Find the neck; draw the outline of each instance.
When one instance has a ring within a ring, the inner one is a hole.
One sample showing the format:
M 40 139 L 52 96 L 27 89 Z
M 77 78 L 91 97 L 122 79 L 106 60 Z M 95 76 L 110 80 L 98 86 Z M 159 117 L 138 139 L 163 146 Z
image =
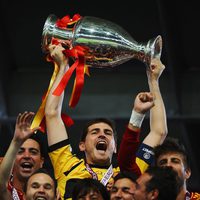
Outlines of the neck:
M 14 189 L 15 187 L 18 191 L 19 190 L 23 192 L 24 184 L 25 184 L 25 180 L 20 180 L 15 176 L 13 176 L 13 183 Z
M 86 163 L 90 165 L 95 165 L 103 167 L 108 166 L 108 168 L 111 164 L 110 161 L 106 161 L 102 162 L 102 161 L 97 162 L 93 162 L 90 160 L 86 159 Z
M 185 198 L 187 191 L 186 187 L 186 183 L 185 183 L 182 188 L 181 188 L 179 193 L 176 199 L 177 200 L 185 200 Z

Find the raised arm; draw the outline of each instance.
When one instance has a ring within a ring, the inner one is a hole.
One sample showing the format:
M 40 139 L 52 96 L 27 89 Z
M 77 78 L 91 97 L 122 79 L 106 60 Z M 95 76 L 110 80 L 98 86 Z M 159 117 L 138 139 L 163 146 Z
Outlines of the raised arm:
M 123 135 L 120 145 L 119 151 L 118 154 L 118 163 L 121 171 L 131 171 L 138 175 L 142 174 L 141 173 L 139 168 L 137 164 L 136 163 L 136 153 L 138 149 L 139 143 L 139 138 L 140 128 L 142 124 L 142 122 L 145 116 L 145 113 L 149 111 L 154 105 L 153 96 L 150 92 L 141 92 L 136 96 L 132 112 L 127 129 Z
M 149 68 L 147 68 L 147 73 L 149 88 L 154 97 L 154 105 L 155 105 L 150 111 L 150 131 L 149 133 L 144 140 L 143 143 L 146 144 L 151 147 L 154 147 L 160 144 L 162 144 L 167 135 L 168 131 L 167 128 L 166 113 L 164 104 L 160 90 L 159 85 L 159 80 L 160 76 L 165 68 L 165 67 L 160 60 L 161 59 L 153 59 Z
M 141 98 L 136 98 L 135 104 L 132 113 L 129 123 L 128 128 L 133 131 L 129 133 L 126 131 L 122 138 L 119 151 L 118 158 L 119 165 L 121 170 L 125 170 L 132 171 L 138 174 L 143 173 L 148 166 L 152 161 L 152 148 L 163 142 L 167 135 L 167 131 L 166 114 L 164 105 L 160 91 L 159 86 L 159 78 L 163 71 L 165 67 L 159 59 L 153 59 L 150 68 L 147 69 L 147 73 L 148 81 L 150 92 L 149 96 L 144 96 Z M 142 105 L 147 105 L 152 104 L 152 98 L 154 106 L 147 107 L 150 109 L 150 132 L 145 138 L 137 153 L 138 158 L 136 158 L 136 153 L 138 145 L 137 139 L 140 140 L 135 136 L 137 132 L 140 132 L 140 128 L 145 115 L 142 115 L 147 111 Z M 145 100 L 147 103 L 145 104 Z
M 0 199 L 3 200 L 7 200 L 12 199 L 11 195 L 7 188 L 8 183 L 13 165 L 18 151 L 25 140 L 29 138 L 33 133 L 35 131 L 39 128 L 30 129 L 32 118 L 34 114 L 35 113 L 29 112 L 24 112 L 23 114 L 19 114 L 16 121 L 15 130 L 14 136 L 6 153 L 0 166 Z
M 68 63 L 68 59 L 63 53 L 64 48 L 60 45 L 50 45 L 49 48 L 50 54 L 58 66 L 59 67 L 59 71 L 53 84 L 48 95 L 45 107 L 45 114 L 47 131 L 48 145 L 50 146 L 64 140 L 68 138 L 67 132 L 64 124 L 61 117 L 62 105 L 64 97 L 64 92 L 59 96 L 57 96 L 53 95 L 53 92 L 60 82 L 63 76 L 69 68 Z

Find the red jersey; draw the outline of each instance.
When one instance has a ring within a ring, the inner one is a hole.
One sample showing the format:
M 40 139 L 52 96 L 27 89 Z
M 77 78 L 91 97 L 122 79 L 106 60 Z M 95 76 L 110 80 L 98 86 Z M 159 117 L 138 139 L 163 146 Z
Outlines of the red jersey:
M 14 187 L 12 183 L 12 177 L 11 179 L 8 183 L 8 187 L 7 187 L 10 192 L 12 196 L 12 199 L 15 200 L 24 200 L 23 195 L 24 197 L 24 193 L 22 191 L 18 190 L 15 188 Z

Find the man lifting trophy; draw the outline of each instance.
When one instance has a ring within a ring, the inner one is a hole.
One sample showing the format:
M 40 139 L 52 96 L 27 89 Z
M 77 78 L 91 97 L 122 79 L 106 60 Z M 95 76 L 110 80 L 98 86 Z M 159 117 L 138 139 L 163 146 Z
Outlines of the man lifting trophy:
M 160 58 L 162 49 L 162 40 L 161 36 L 158 36 L 145 43 L 138 43 L 121 27 L 110 21 L 90 16 L 81 17 L 78 13 L 71 18 L 67 15 L 60 19 L 53 14 L 50 14 L 47 18 L 44 25 L 42 35 L 42 51 L 50 57 L 48 48 L 49 44 L 61 44 L 65 49 L 63 52 L 66 56 L 73 59 L 74 63 L 65 74 L 55 90 L 53 94 L 58 96 L 62 94 L 74 70 L 76 70 L 76 77 L 74 83 L 73 89 L 69 103 L 69 107 L 75 107 L 79 100 L 84 83 L 84 73 L 89 74 L 88 67 L 95 67 L 99 68 L 108 67 L 113 67 L 121 64 L 131 59 L 137 59 L 143 62 L 148 67 L 152 59 L 156 57 Z M 46 98 L 58 71 L 56 67 L 56 63 L 54 63 L 54 70 L 47 93 L 32 123 L 31 129 L 40 125 L 44 116 L 44 110 Z

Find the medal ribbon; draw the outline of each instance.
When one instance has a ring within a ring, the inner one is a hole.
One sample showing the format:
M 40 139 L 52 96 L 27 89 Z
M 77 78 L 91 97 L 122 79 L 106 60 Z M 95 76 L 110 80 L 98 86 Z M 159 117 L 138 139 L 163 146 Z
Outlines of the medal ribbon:
M 105 186 L 106 186 L 110 178 L 111 178 L 113 174 L 113 170 L 112 163 L 102 178 L 100 182 Z M 97 174 L 91 169 L 88 163 L 86 163 L 86 168 L 88 172 L 92 175 L 92 178 L 98 180 Z

